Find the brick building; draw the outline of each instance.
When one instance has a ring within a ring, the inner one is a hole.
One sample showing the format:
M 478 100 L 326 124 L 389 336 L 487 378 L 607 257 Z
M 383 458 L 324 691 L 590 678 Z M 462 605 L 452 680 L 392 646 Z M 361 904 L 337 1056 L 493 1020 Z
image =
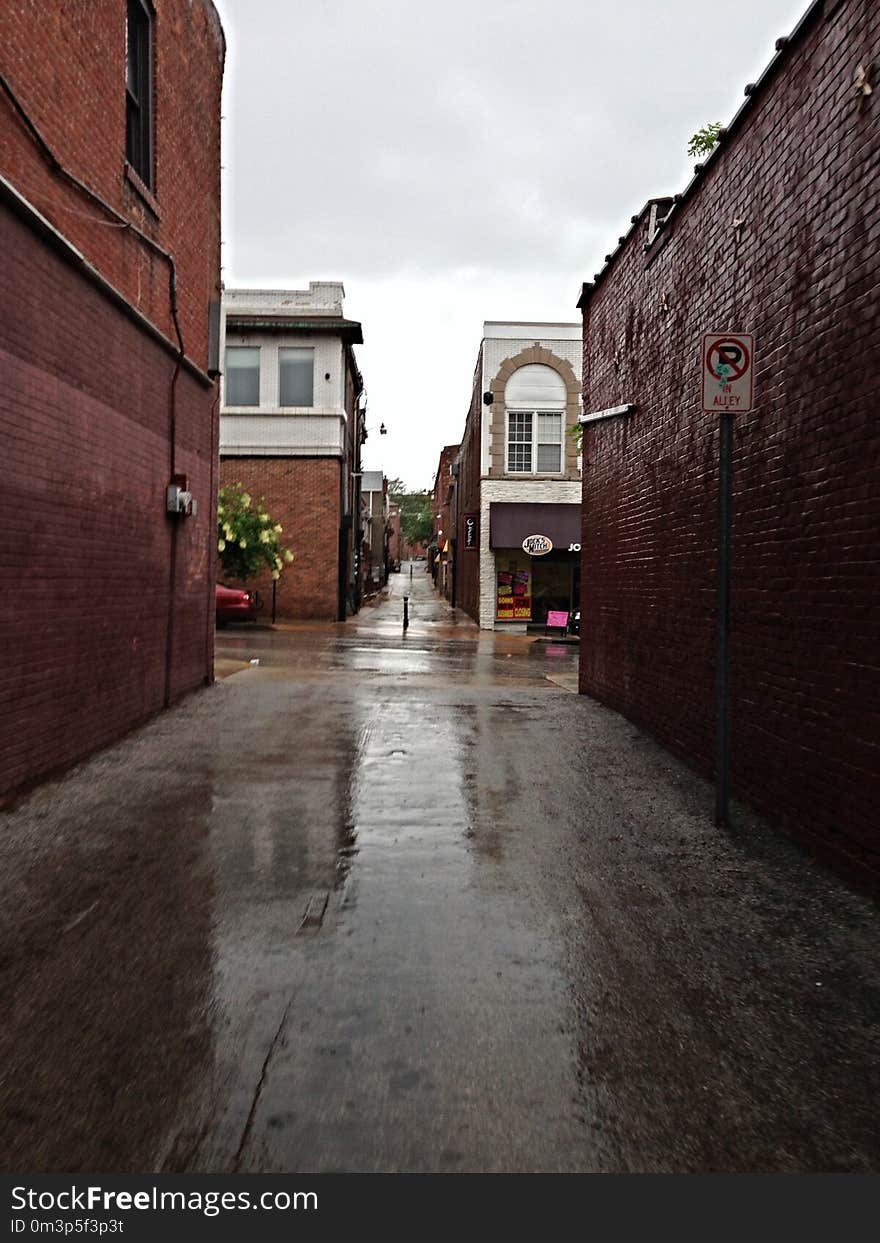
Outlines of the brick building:
M 568 431 L 576 426 L 580 408 L 581 329 L 578 324 L 486 323 L 475 371 L 471 401 L 457 463 L 457 485 L 453 502 L 457 532 L 453 604 L 462 607 L 482 628 L 524 631 L 531 625 L 543 625 L 550 609 L 573 610 L 579 595 L 580 471 L 575 443 Z M 530 536 L 544 537 L 531 554 L 523 546 Z
M 0 796 L 83 757 L 212 677 L 216 458 L 216 329 L 219 324 L 220 216 L 220 94 L 226 44 L 210 0 L 160 0 L 155 4 L 101 0 L 75 7 L 49 0 L 0 6 L 0 399 L 5 471 L 0 503 L 3 544 L 3 635 L 9 657 L 1 673 Z M 197 501 L 197 514 L 166 514 L 166 489 L 175 478 Z
M 440 455 L 434 483 L 433 502 L 434 523 L 433 528 L 434 564 L 433 577 L 438 590 L 451 602 L 454 592 L 455 552 L 456 543 L 453 510 L 453 498 L 455 479 L 454 469 L 459 450 L 459 444 L 444 447 Z
M 718 415 L 701 413 L 701 339 L 707 331 L 737 331 L 755 334 L 755 410 L 735 417 L 731 597 L 732 791 L 817 850 L 875 880 L 880 876 L 877 615 L 879 439 L 874 397 L 880 342 L 880 91 L 865 91 L 880 57 L 880 7 L 872 0 L 817 0 L 779 51 L 708 159 L 679 199 L 649 202 L 583 295 L 584 409 L 589 414 L 632 403 L 634 412 L 586 426 L 584 445 L 581 689 L 626 714 L 706 774 L 713 768 Z
M 404 549 L 404 541 L 401 526 L 400 502 L 389 497 L 388 518 L 388 551 L 389 571 L 399 569 Z
M 228 290 L 224 292 L 224 369 L 220 441 L 220 485 L 239 482 L 257 499 L 264 498 L 267 512 L 284 527 L 283 538 L 296 558 L 278 579 L 276 607 L 279 617 L 342 620 L 359 607 L 361 594 L 360 541 L 360 454 L 366 435 L 362 405 L 363 382 L 352 348 L 363 340 L 360 324 L 343 315 L 344 288 L 340 282 L 311 282 L 308 290 Z M 253 581 L 267 606 L 273 593 L 269 571 Z

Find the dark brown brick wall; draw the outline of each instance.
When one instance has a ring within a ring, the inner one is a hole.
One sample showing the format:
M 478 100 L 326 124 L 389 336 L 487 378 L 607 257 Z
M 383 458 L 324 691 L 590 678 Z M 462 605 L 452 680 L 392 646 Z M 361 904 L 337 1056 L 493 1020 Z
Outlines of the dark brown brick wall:
M 585 410 L 637 402 L 633 418 L 598 424 L 586 432 L 584 451 L 581 689 L 628 715 L 705 773 L 712 772 L 718 418 L 700 413 L 700 344 L 704 331 L 739 330 L 756 334 L 756 409 L 736 418 L 732 574 L 732 779 L 734 792 L 811 846 L 867 876 L 880 874 L 878 757 L 880 753 L 877 610 L 880 450 L 874 393 L 880 345 L 880 152 L 877 92 L 861 100 L 853 87 L 857 66 L 880 62 L 880 6 L 869 0 L 822 5 L 707 169 L 703 180 L 648 255 L 643 219 L 586 303 L 584 325 Z
M 464 516 L 471 513 L 479 515 L 480 508 L 481 452 L 481 427 L 483 411 L 481 384 L 482 374 L 482 344 L 477 361 L 472 390 L 472 396 L 460 449 L 459 463 L 460 471 L 456 488 L 455 507 L 457 515 L 456 605 L 464 610 L 475 621 L 479 621 L 479 546 L 472 550 L 466 550 L 464 539 Z M 479 531 L 479 539 L 488 538 L 488 532 Z
M 239 482 L 257 503 L 263 497 L 263 507 L 283 528 L 282 542 L 294 553 L 295 560 L 280 575 L 277 590 L 277 614 L 281 618 L 333 620 L 337 619 L 341 461 L 332 458 L 270 457 L 224 458 L 220 468 L 221 486 Z M 267 572 L 246 585 L 258 587 L 264 606 L 264 616 L 270 615 L 272 584 L 271 574 Z M 231 580 L 223 578 L 231 585 L 237 585 Z
M 452 528 L 452 503 L 451 491 L 454 481 L 452 467 L 458 453 L 459 445 L 455 444 L 444 447 L 440 455 L 435 476 L 433 501 L 434 507 L 434 540 L 438 542 L 438 552 L 441 558 L 441 564 L 445 563 L 448 568 L 445 575 L 438 574 L 435 580 L 437 586 L 445 588 L 444 594 L 451 598 L 452 584 L 452 564 L 455 553 L 455 533 Z M 446 554 L 442 551 L 448 540 L 450 546 Z
M 122 297 L 116 301 L 5 189 L 0 196 L 0 429 L 5 482 L 0 497 L 3 632 L 8 656 L 0 675 L 0 797 L 87 755 L 212 676 L 217 415 L 215 386 L 184 365 L 174 386 L 176 425 L 174 468 L 185 475 L 200 506 L 199 515 L 174 524 L 165 514 L 165 491 L 172 468 L 171 415 L 175 354 L 124 309 L 126 302 L 167 338 L 173 338 L 167 261 L 49 165 L 4 93 L 0 91 L 0 173 Z M 62 165 L 176 259 L 180 326 L 188 357 L 203 370 L 208 364 L 209 304 L 219 298 L 219 106 L 225 44 L 215 12 L 208 0 L 162 0 L 156 6 L 155 124 L 156 196 L 139 194 L 125 174 L 125 4 L 115 0 L 71 4 L 56 0 L 20 0 L 0 6 L 0 59 L 4 76 Z
M 170 559 L 174 527 L 163 511 L 169 472 L 168 418 L 174 356 L 118 311 L 97 288 L 51 250 L 32 229 L 0 203 L 0 416 L 4 471 L 0 502 L 2 592 L 0 622 L 7 657 L 0 667 L 0 795 L 81 758 L 159 710 L 164 702 Z M 171 698 L 208 680 L 212 670 L 214 557 L 212 403 L 215 394 L 184 369 L 177 380 L 177 463 L 201 504 L 200 516 L 178 523 Z

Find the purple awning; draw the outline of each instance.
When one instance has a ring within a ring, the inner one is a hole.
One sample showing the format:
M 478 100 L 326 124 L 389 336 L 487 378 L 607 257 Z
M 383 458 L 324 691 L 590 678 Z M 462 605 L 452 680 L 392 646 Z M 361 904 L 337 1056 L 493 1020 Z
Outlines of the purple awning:
M 490 548 L 520 548 L 524 539 L 531 535 L 547 535 L 553 543 L 554 551 L 567 551 L 570 544 L 581 542 L 581 507 L 579 503 L 566 504 L 540 503 L 492 503 L 490 505 Z

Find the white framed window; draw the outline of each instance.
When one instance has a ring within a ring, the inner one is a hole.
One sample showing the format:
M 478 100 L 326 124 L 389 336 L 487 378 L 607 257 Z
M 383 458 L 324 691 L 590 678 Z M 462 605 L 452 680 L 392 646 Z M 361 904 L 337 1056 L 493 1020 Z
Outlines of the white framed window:
M 554 369 L 543 364 L 529 364 L 515 371 L 505 386 L 506 427 L 505 432 L 505 472 L 515 474 L 561 474 L 564 468 L 564 442 L 567 390 L 562 376 Z
M 257 407 L 260 403 L 260 347 L 227 347 L 225 357 L 224 400 L 226 406 L 236 406 Z
M 528 411 L 507 409 L 507 455 L 506 472 L 511 473 L 550 474 L 562 472 L 564 456 L 563 447 L 563 411 Z
M 280 347 L 279 352 L 279 406 L 284 407 L 309 407 L 313 406 L 314 376 L 314 349 L 299 347 Z

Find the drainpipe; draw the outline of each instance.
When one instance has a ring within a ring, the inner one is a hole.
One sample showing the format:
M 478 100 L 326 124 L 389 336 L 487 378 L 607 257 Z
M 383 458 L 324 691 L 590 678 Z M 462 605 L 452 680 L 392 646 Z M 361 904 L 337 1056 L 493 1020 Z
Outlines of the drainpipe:
M 210 581 L 216 581 L 213 569 L 216 565 L 216 530 L 217 478 L 218 456 L 217 433 L 219 424 L 215 419 L 220 397 L 220 385 L 219 378 L 216 382 L 216 394 L 211 410 L 210 496 L 209 501 L 207 562 Z M 215 593 L 210 593 L 207 602 L 205 663 L 205 685 L 211 685 L 214 679 L 213 674 L 216 608 Z
M 173 650 L 175 631 L 175 594 L 177 567 L 179 520 L 175 518 L 170 523 L 169 575 L 168 586 L 168 602 L 166 628 L 164 705 L 167 709 L 172 701 Z M 178 317 L 176 275 L 174 264 L 171 259 L 169 282 L 169 292 L 172 318 L 177 336 L 179 350 L 171 382 L 169 398 L 169 454 L 170 464 L 169 479 L 173 480 L 176 474 L 176 388 L 185 352 Z

